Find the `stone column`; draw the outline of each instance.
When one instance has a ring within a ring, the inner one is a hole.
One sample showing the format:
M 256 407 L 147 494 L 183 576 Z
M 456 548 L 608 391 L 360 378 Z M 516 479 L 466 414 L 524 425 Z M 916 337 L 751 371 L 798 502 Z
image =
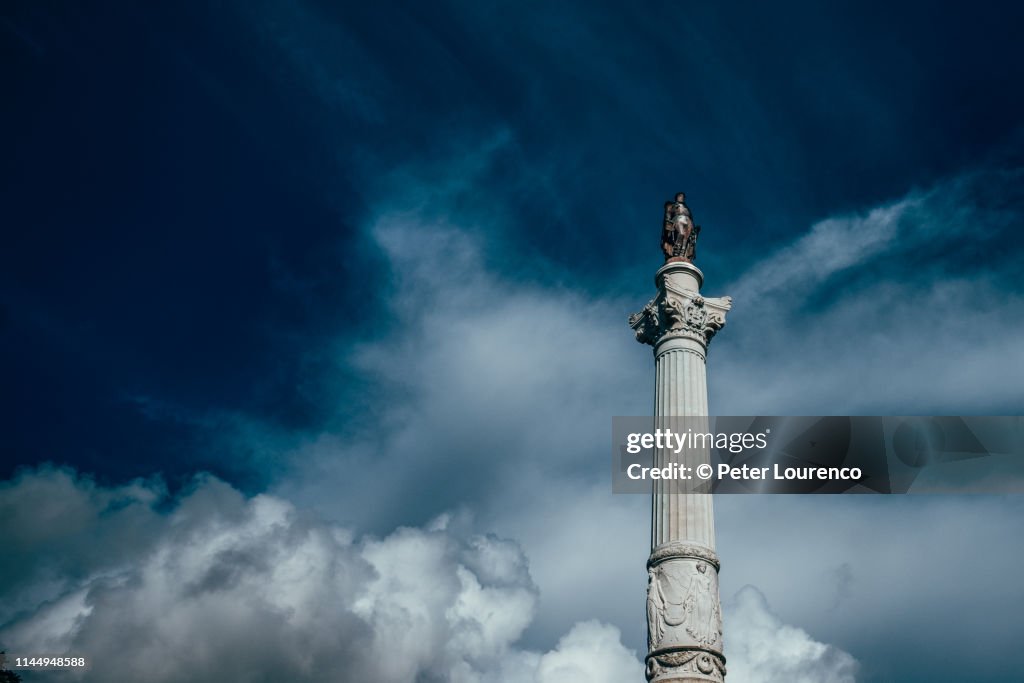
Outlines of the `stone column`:
M 725 681 L 725 659 L 722 653 L 722 625 L 718 581 L 719 561 L 716 555 L 712 495 L 695 491 L 703 482 L 695 477 L 691 480 L 656 480 L 652 496 L 652 550 L 647 564 L 649 576 L 647 605 L 648 631 L 647 679 L 653 683 L 711 681 Z M 704 274 L 690 262 L 672 259 L 656 273 L 657 296 L 629 320 L 639 342 L 654 346 L 656 382 L 655 389 L 655 416 L 658 428 L 677 426 L 673 431 L 707 432 L 706 354 L 711 337 L 725 325 L 725 316 L 731 305 L 731 298 L 704 298 L 699 294 Z M 655 457 L 659 468 L 672 461 L 686 464 L 693 473 L 698 465 L 711 459 L 708 446 L 684 449 L 678 456 L 671 451 L 657 451 Z M 692 419 L 672 421 L 675 417 Z

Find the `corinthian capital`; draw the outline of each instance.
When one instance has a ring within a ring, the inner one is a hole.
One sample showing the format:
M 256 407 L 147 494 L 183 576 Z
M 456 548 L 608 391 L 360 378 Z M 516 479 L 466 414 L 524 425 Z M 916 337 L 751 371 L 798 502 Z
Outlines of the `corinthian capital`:
M 640 311 L 630 316 L 629 322 L 639 342 L 655 346 L 664 338 L 675 337 L 690 338 L 706 346 L 713 336 L 725 325 L 726 314 L 731 308 L 731 297 L 710 298 L 701 296 L 697 291 L 676 289 L 666 284 L 660 293 Z

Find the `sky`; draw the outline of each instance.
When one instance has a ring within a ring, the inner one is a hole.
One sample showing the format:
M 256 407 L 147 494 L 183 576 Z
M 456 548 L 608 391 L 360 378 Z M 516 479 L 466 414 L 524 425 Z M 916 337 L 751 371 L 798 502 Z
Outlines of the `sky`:
M 662 203 L 682 189 L 702 230 L 699 258 L 707 296 L 733 296 L 734 306 L 707 359 L 711 413 L 723 415 L 1019 415 L 1024 397 L 1024 219 L 1024 61 L 1017 34 L 1023 10 L 1008 3 L 987 7 L 930 3 L 211 3 L 200 5 L 15 2 L 0 7 L 1 156 L 0 341 L 0 645 L 9 652 L 82 652 L 94 660 L 83 681 L 549 681 L 641 679 L 649 504 L 642 496 L 614 495 L 606 473 L 610 417 L 650 413 L 653 387 L 651 350 L 634 342 L 625 320 L 653 295 Z M 722 496 L 715 499 L 730 682 L 1004 680 L 1016 678 L 1024 590 L 1017 581 L 1024 507 L 1020 496 Z

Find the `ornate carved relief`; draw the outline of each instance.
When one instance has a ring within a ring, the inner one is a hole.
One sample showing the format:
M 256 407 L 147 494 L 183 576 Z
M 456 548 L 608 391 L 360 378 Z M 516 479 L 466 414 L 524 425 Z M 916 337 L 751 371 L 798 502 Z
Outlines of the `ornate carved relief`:
M 649 681 L 662 680 L 673 680 L 684 675 L 711 681 L 724 681 L 726 673 L 726 664 L 724 658 L 715 653 L 699 650 L 675 650 L 649 655 L 647 661 L 646 676 Z
M 659 336 L 660 324 L 656 299 L 652 299 L 641 311 L 633 314 L 629 318 L 629 326 L 634 329 L 637 340 L 642 343 L 653 345 Z
M 717 649 L 721 647 L 722 624 L 718 591 L 717 574 L 713 567 L 701 560 L 686 559 L 662 562 L 649 568 L 649 579 L 647 613 L 648 619 L 649 649 L 653 651 L 662 646 L 709 646 Z
M 652 566 L 669 559 L 678 558 L 693 558 L 708 562 L 717 570 L 720 566 L 717 554 L 710 549 L 702 545 L 680 541 L 671 541 L 655 548 L 649 557 L 648 566 Z

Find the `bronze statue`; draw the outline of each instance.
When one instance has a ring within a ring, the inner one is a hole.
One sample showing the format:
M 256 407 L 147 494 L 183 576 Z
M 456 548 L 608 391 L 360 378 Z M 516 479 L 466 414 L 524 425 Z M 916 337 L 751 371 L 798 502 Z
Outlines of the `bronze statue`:
M 701 227 L 693 223 L 691 212 L 685 202 L 685 193 L 676 193 L 674 200 L 666 203 L 665 208 L 661 241 L 661 247 L 666 257 L 666 262 L 683 261 L 692 263 L 696 255 L 696 243 Z

